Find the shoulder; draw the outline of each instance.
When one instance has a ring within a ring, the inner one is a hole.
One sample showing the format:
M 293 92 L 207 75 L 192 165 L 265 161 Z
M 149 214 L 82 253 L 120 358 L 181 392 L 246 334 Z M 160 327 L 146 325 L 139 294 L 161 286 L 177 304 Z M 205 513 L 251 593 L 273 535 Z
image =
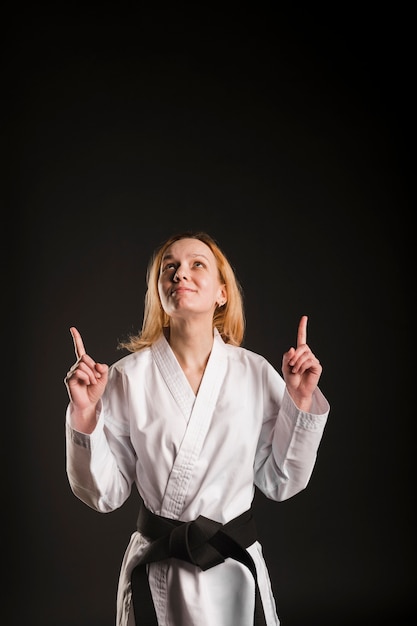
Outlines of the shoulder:
M 262 355 L 246 347 L 240 346 L 235 346 L 228 344 L 224 344 L 225 351 L 228 359 L 238 362 L 246 364 L 249 366 L 252 366 L 257 369 L 267 369 L 271 368 L 274 369 L 271 363 Z
M 143 366 L 144 364 L 148 363 L 151 358 L 151 352 L 150 348 L 144 348 L 135 352 L 127 354 L 116 361 L 110 366 L 109 371 L 110 375 L 121 374 L 128 374 Z
M 224 351 L 226 355 L 228 376 L 235 382 L 253 390 L 258 394 L 262 393 L 264 399 L 267 397 L 276 399 L 274 401 L 280 402 L 284 389 L 285 384 L 281 375 L 275 367 L 262 355 L 254 351 L 242 346 L 233 346 L 229 344 L 225 344 Z

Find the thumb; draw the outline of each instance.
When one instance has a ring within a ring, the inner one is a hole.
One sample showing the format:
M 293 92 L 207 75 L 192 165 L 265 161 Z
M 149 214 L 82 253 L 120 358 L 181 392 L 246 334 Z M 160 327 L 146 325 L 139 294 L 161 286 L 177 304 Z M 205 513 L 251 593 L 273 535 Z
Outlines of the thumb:
M 109 372 L 109 366 L 104 363 L 96 363 L 95 366 L 96 369 L 99 374 L 100 374 L 100 378 L 104 378 L 105 377 L 107 381 L 107 376 Z
M 288 363 L 291 359 L 295 353 L 295 348 L 293 347 L 291 347 L 288 351 L 284 353 L 283 358 L 283 364 L 288 364 Z
M 101 382 L 105 383 L 107 382 L 109 366 L 106 364 L 96 362 L 95 365 L 96 375 L 99 379 L 100 378 Z
M 289 363 L 294 355 L 295 354 L 295 350 L 292 346 L 288 351 L 283 354 L 282 363 L 282 371 L 284 375 L 284 378 L 289 374 L 291 373 L 292 369 Z

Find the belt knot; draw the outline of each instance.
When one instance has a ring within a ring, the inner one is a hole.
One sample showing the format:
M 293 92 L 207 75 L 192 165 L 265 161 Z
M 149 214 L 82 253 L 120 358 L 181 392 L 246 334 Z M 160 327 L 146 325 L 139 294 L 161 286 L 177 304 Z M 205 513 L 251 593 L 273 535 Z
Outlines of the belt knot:
M 220 552 L 209 543 L 210 539 L 215 535 L 222 526 L 220 523 L 200 515 L 198 518 L 175 527 L 171 530 L 169 538 L 169 550 L 170 556 L 186 561 L 197 566 L 204 571 L 220 563 L 224 562 L 224 558 Z

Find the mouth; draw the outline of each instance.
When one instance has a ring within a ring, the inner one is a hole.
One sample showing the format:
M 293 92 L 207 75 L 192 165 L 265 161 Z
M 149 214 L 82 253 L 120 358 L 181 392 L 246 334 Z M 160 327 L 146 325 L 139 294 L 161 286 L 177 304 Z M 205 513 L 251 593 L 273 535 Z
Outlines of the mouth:
M 188 288 L 179 287 L 172 290 L 171 289 L 170 295 L 173 296 L 178 294 L 179 295 L 183 293 L 190 293 L 195 291 L 195 290 Z

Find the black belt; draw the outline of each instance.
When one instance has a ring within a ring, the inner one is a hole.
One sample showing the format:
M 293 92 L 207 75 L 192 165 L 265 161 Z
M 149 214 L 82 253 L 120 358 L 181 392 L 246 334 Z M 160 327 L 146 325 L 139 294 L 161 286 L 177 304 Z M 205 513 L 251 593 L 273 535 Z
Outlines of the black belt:
M 158 624 L 150 590 L 146 566 L 150 563 L 171 558 L 181 559 L 198 567 L 203 571 L 222 563 L 227 557 L 232 558 L 248 567 L 254 577 L 255 591 L 254 626 L 267 626 L 258 585 L 255 563 L 246 549 L 256 541 L 257 536 L 251 509 L 245 512 L 224 525 L 202 516 L 190 522 L 184 522 L 163 517 L 152 513 L 142 504 L 137 521 L 137 530 L 153 542 L 145 550 L 132 572 L 131 582 L 132 586 L 132 597 L 137 626 L 154 626 Z

